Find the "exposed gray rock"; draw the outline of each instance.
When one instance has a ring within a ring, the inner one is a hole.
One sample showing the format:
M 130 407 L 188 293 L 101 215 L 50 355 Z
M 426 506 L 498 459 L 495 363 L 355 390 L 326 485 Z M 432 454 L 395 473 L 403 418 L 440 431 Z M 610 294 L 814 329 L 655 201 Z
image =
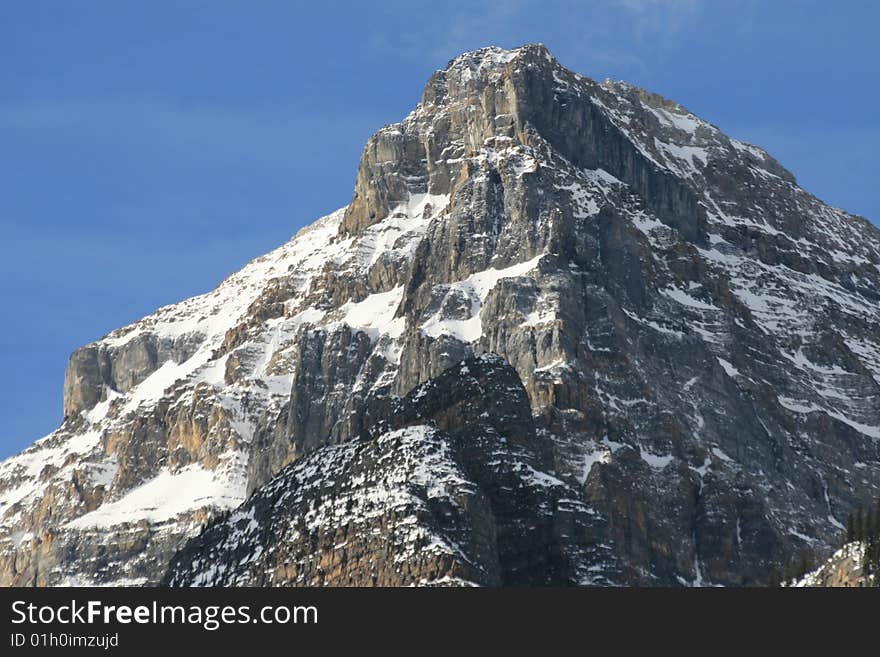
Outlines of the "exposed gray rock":
M 65 375 L 63 404 L 65 418 L 72 417 L 85 410 L 91 410 L 97 403 L 107 399 L 110 392 L 124 393 L 136 386 L 168 361 L 184 362 L 196 351 L 200 336 L 189 335 L 177 340 L 162 339 L 150 333 L 142 333 L 119 346 L 109 346 L 100 342 L 87 345 L 78 349 L 71 355 Z
M 551 444 L 536 434 L 527 397 L 515 372 L 495 355 L 465 360 L 393 404 L 387 419 L 373 426 L 363 438 L 323 447 L 289 465 L 238 509 L 212 522 L 173 558 L 163 583 L 175 586 L 288 585 L 557 585 L 608 583 L 617 570 L 608 548 L 602 548 L 605 524 L 576 499 L 576 491 L 545 471 L 552 466 Z

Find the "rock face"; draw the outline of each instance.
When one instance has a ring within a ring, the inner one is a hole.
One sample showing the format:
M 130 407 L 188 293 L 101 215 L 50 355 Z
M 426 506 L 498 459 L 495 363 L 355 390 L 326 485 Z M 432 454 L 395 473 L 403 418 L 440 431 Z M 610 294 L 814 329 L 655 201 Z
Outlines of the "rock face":
M 578 489 L 552 476 L 552 443 L 536 433 L 527 396 L 515 371 L 496 355 L 468 359 L 414 389 L 403 400 L 395 400 L 388 417 L 357 438 L 335 445 L 324 445 L 290 465 L 233 512 L 214 521 L 175 556 L 163 583 L 174 585 L 281 585 L 553 585 L 609 583 L 619 573 L 606 542 L 607 527 L 579 498 Z M 601 572 L 589 567 L 602 562 Z
M 845 545 L 835 552 L 818 568 L 791 584 L 796 587 L 829 587 L 852 588 L 873 587 L 878 585 L 876 574 L 865 572 L 864 564 L 865 558 L 865 544 L 861 542 L 853 542 Z
M 880 493 L 880 233 L 865 220 L 827 206 L 797 186 L 793 177 L 764 151 L 728 137 L 677 104 L 621 82 L 598 83 L 564 69 L 541 45 L 506 51 L 490 48 L 464 54 L 431 77 L 414 112 L 370 138 L 360 160 L 352 203 L 299 232 L 290 242 L 245 267 L 208 294 L 165 308 L 74 353 L 65 384 L 65 420 L 58 430 L 0 466 L 0 580 L 4 583 L 279 583 L 601 583 L 643 585 L 759 584 L 796 553 L 829 551 L 847 513 Z M 457 373 L 464 367 L 488 367 L 485 386 Z M 506 387 L 517 388 L 516 399 L 490 401 Z

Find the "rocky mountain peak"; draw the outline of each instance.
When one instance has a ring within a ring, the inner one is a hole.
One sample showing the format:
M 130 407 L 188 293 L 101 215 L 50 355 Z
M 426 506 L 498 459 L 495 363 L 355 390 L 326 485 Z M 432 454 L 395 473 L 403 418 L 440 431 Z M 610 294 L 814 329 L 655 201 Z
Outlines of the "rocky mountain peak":
M 554 68 L 562 69 L 543 44 L 528 44 L 519 48 L 507 50 L 496 47 L 487 47 L 465 53 L 451 60 L 444 69 L 436 71 L 428 81 L 422 95 L 421 106 L 429 105 L 452 104 L 467 101 L 473 93 L 479 94 L 483 88 L 492 83 L 504 83 L 512 78 L 516 69 L 524 67 L 539 67 L 551 75 Z
M 433 75 L 413 112 L 369 138 L 361 156 L 351 204 L 319 220 L 202 296 L 166 307 L 73 353 L 65 380 L 65 420 L 59 429 L 0 466 L 0 579 L 10 583 L 157 583 L 187 583 L 532 583 L 678 585 L 762 583 L 794 554 L 830 550 L 846 514 L 880 490 L 880 236 L 872 224 L 816 200 L 765 151 L 734 139 L 672 101 L 620 82 L 597 83 L 564 68 L 539 44 L 508 51 L 488 48 L 464 54 Z M 405 538 L 379 572 L 364 570 L 381 548 L 366 535 L 400 530 Z M 193 545 L 211 552 L 225 574 L 194 558 Z M 273 560 L 288 540 L 288 568 Z M 352 553 L 330 554 L 342 540 L 351 541 Z M 418 473 L 416 488 L 397 474 Z

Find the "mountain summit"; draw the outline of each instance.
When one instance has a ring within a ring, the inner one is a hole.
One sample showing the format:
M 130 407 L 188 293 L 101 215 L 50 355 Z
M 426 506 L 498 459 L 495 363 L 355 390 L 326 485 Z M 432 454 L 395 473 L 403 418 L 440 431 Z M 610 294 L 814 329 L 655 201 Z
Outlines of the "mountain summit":
M 734 585 L 767 583 L 771 572 L 803 552 L 830 552 L 850 511 L 880 494 L 880 232 L 865 220 L 828 206 L 798 187 L 793 176 L 763 150 L 730 138 L 672 101 L 621 82 L 599 83 L 563 68 L 543 46 L 529 45 L 513 50 L 486 48 L 464 54 L 431 76 L 413 113 L 371 136 L 360 158 L 352 203 L 301 230 L 292 240 L 229 277 L 210 293 L 166 307 L 73 353 L 64 383 L 64 420 L 59 429 L 0 465 L 0 581 L 4 584 L 167 584 L 176 585 L 409 584 Z

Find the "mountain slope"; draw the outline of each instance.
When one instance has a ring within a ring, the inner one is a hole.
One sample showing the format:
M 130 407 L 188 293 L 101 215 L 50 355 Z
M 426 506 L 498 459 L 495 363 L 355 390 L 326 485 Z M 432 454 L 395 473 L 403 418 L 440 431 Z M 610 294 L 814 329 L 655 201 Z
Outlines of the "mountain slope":
M 217 520 L 175 555 L 164 583 L 172 585 L 512 585 L 608 584 L 616 571 L 613 555 L 600 539 L 605 533 L 602 521 L 577 499 L 578 490 L 552 475 L 551 443 L 536 433 L 526 393 L 515 371 L 496 355 L 468 359 L 419 386 L 393 405 L 390 424 L 379 423 L 370 434 L 338 445 L 325 445 L 286 468 L 228 517 Z
M 790 585 L 796 587 L 850 587 L 859 588 L 876 586 L 876 574 L 866 572 L 865 565 L 866 544 L 862 542 L 852 542 L 845 545 L 836 551 L 820 566 L 813 571 L 794 581 Z
M 286 517 L 277 507 L 312 464 L 343 467 L 352 449 L 397 458 L 388 439 L 400 398 L 473 356 L 496 353 L 516 372 L 524 388 L 537 442 L 550 450 L 542 471 L 570 489 L 569 499 L 595 521 L 560 549 L 561 561 L 577 565 L 567 583 L 651 584 L 760 584 L 795 552 L 829 550 L 847 512 L 877 495 L 880 482 L 880 234 L 867 221 L 827 206 L 797 186 L 792 175 L 759 148 L 733 140 L 672 102 L 622 83 L 598 83 L 566 70 L 542 47 L 533 45 L 510 51 L 489 48 L 462 55 L 429 79 L 419 106 L 401 122 L 381 129 L 364 147 L 351 204 L 298 233 L 288 244 L 248 265 L 211 293 L 165 308 L 72 354 L 65 383 L 65 420 L 58 430 L 0 466 L 0 578 L 5 583 L 158 583 L 173 558 L 173 582 L 280 583 L 366 581 L 354 565 L 336 564 L 337 578 L 320 580 L 298 569 L 285 579 L 264 565 L 223 580 L 185 572 L 186 543 L 209 517 L 256 494 L 241 510 L 210 525 L 198 542 L 228 546 L 231 519 L 258 507 L 273 527 L 295 526 L 299 506 Z M 393 429 L 419 460 L 460 441 L 431 425 L 417 423 Z M 503 584 L 516 578 L 480 578 L 458 562 L 444 569 L 454 581 Z M 428 582 L 439 572 L 425 563 L 409 572 L 407 582 Z M 530 502 L 511 514 L 521 519 L 535 515 Z M 335 495 L 350 495 L 354 482 L 339 481 Z M 503 499 L 484 495 L 492 518 Z M 486 486 L 462 471 L 469 490 Z M 549 512 L 558 522 L 564 513 L 554 501 Z M 455 455 L 443 467 L 465 468 Z

